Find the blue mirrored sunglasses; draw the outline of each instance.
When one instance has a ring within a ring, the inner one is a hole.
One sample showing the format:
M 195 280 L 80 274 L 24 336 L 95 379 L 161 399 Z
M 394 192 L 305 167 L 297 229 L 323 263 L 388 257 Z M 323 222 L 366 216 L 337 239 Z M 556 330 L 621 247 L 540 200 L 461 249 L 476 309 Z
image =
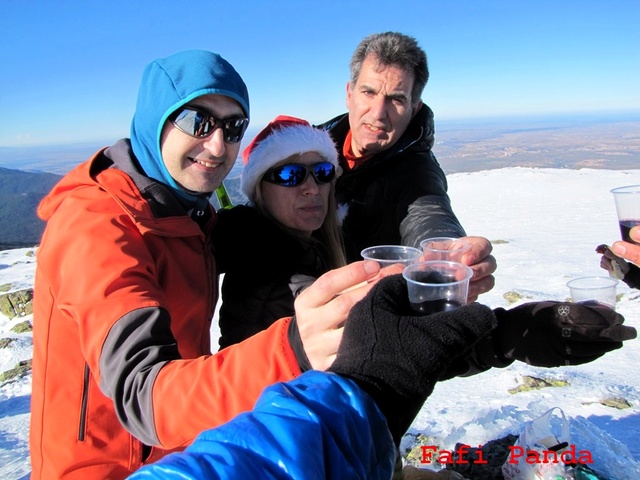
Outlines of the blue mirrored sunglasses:
M 234 143 L 239 142 L 242 138 L 248 125 L 248 118 L 237 118 L 219 119 L 207 112 L 187 107 L 182 107 L 172 114 L 170 118 L 173 125 L 181 131 L 193 137 L 200 138 L 204 138 L 210 135 L 218 128 L 222 129 L 225 142 Z
M 322 184 L 331 182 L 335 176 L 335 166 L 329 162 L 320 162 L 309 166 L 300 164 L 288 164 L 268 170 L 263 177 L 263 180 L 278 185 L 288 187 L 294 187 L 303 184 L 306 180 L 310 172 L 317 183 Z

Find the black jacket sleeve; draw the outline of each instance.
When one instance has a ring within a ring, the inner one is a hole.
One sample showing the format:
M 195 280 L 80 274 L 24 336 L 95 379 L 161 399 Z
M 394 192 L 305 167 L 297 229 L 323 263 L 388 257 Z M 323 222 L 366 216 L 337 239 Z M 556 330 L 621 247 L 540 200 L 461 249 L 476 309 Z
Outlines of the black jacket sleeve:
M 640 267 L 630 263 L 629 265 L 630 269 L 627 273 L 623 279 L 623 282 L 631 288 L 640 289 Z
M 453 211 L 447 191 L 448 187 L 445 175 L 432 152 L 424 151 L 412 158 L 407 153 L 406 160 L 406 166 L 401 173 L 407 177 L 398 181 L 398 189 L 402 192 L 399 203 L 403 216 L 400 221 L 399 227 L 402 244 L 418 247 L 421 240 L 435 236 L 461 237 L 467 235 Z

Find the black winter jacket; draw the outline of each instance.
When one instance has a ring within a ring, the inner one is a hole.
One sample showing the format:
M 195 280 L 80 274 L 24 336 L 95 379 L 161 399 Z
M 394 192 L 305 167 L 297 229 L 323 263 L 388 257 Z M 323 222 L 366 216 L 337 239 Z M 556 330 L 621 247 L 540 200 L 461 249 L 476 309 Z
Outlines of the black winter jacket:
M 451 207 L 447 191 L 447 181 L 443 171 L 431 150 L 434 142 L 433 111 L 424 104 L 414 117 L 402 137 L 389 149 L 375 155 L 354 170 L 350 170 L 341 152 L 349 127 L 348 114 L 343 114 L 317 127 L 328 131 L 339 148 L 339 160 L 344 172 L 336 184 L 337 199 L 343 219 L 342 226 L 348 262 L 361 260 L 360 251 L 369 246 L 388 244 L 400 244 L 419 247 L 420 240 L 437 236 L 461 237 L 466 235 Z
M 222 304 L 219 311 L 220 349 L 238 343 L 267 328 L 277 320 L 294 314 L 294 298 L 319 276 L 327 271 L 326 252 L 320 242 L 293 237 L 271 220 L 266 218 L 250 206 L 237 206 L 229 210 L 220 210 L 213 234 L 214 251 L 219 273 L 225 273 L 221 289 Z

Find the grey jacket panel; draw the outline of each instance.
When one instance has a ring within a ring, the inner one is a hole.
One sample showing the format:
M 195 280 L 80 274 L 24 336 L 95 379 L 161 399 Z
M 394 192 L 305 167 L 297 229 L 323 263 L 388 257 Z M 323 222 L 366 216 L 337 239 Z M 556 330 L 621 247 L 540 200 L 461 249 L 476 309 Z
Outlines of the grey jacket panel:
M 129 432 L 147 445 L 160 445 L 154 423 L 152 396 L 154 383 L 157 375 L 166 362 L 180 358 L 175 338 L 170 333 L 170 318 L 168 312 L 162 308 L 150 307 L 131 311 L 119 319 L 111 329 L 105 341 L 100 359 L 101 382 L 100 387 L 104 394 L 113 399 L 117 415 L 122 424 Z

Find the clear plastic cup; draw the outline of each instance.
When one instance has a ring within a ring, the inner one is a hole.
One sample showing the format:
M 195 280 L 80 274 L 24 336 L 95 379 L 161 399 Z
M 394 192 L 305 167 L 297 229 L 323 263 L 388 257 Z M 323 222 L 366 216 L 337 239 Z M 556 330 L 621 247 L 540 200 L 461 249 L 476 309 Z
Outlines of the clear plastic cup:
M 567 286 L 570 290 L 571 298 L 574 303 L 591 302 L 596 302 L 614 308 L 617 300 L 616 295 L 616 288 L 619 281 L 609 277 L 599 276 L 587 276 L 574 279 L 568 282 Z
M 614 197 L 618 219 L 622 240 L 635 244 L 639 243 L 630 238 L 630 233 L 631 228 L 640 225 L 640 185 L 631 185 L 629 186 L 620 187 L 610 190 Z
M 437 260 L 441 260 L 457 262 L 461 262 L 463 255 L 470 251 L 472 246 L 469 242 L 461 238 L 445 237 L 435 237 L 423 240 L 420 244 L 423 253 L 422 257 L 423 261 Z
M 366 248 L 361 251 L 362 258 L 366 260 L 373 260 L 379 263 L 381 268 L 394 264 L 398 264 L 399 263 L 407 266 L 417 261 L 422 253 L 420 249 L 412 247 L 399 245 L 380 245 Z
M 457 262 L 435 260 L 435 261 L 418 262 L 405 268 L 403 276 L 407 282 L 409 301 L 413 310 L 418 314 L 425 315 L 443 311 L 453 310 L 467 303 L 469 283 L 474 271 L 469 267 Z

